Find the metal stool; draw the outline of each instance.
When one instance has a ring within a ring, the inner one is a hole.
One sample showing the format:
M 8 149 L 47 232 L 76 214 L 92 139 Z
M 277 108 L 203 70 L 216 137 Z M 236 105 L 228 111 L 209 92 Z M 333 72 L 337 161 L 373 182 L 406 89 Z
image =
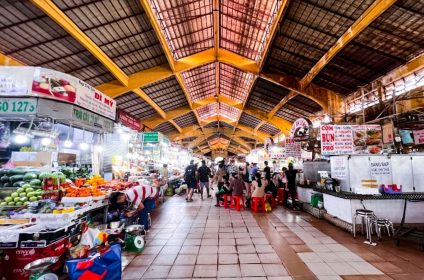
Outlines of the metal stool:
M 389 237 L 392 235 L 390 234 L 391 232 L 393 236 L 394 234 L 394 228 L 393 223 L 388 219 L 382 218 L 378 218 L 372 221 L 372 225 L 376 227 L 375 228 L 379 239 L 380 241 L 382 236 L 381 233 L 381 229 L 384 228 L 385 228 Z
M 357 217 L 361 217 L 362 219 L 362 234 L 364 234 L 364 230 L 365 228 L 367 240 L 366 243 L 371 245 L 375 245 L 375 243 L 372 243 L 372 237 L 371 239 L 372 229 L 371 229 L 373 221 L 377 219 L 377 218 L 372 210 L 362 209 L 357 209 L 354 215 L 353 216 L 353 234 L 355 239 L 356 237 L 356 221 Z

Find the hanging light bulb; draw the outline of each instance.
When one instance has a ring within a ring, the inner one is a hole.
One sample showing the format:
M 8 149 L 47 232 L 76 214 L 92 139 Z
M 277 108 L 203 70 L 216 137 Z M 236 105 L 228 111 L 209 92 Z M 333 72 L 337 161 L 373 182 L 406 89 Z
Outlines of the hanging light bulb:
M 47 137 L 45 137 L 41 139 L 41 145 L 45 146 L 49 146 L 52 142 L 52 139 Z
M 66 140 L 64 143 L 64 147 L 69 148 L 71 148 L 73 144 L 70 140 Z
M 26 135 L 18 134 L 14 137 L 14 142 L 17 144 L 23 144 L 27 142 L 28 142 L 29 138 Z

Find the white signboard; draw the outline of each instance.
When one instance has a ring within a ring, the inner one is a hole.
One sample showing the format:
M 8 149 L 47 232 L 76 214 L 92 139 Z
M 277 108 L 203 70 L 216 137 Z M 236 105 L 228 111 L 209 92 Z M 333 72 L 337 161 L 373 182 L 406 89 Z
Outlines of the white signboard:
M 0 67 L 0 96 L 34 96 L 58 100 L 74 104 L 108 118 L 115 120 L 116 112 L 116 103 L 113 99 L 98 91 L 93 87 L 73 76 L 60 72 L 48 69 L 37 67 Z
M 331 174 L 332 178 L 340 179 L 343 180 L 347 179 L 348 175 L 348 159 L 346 156 L 342 156 L 340 157 L 332 157 L 331 160 Z
M 301 146 L 300 142 L 297 142 L 292 139 L 294 138 L 286 138 L 285 143 L 285 147 L 286 157 L 290 157 L 299 158 L 301 157 Z
M 391 177 L 391 162 L 390 158 L 382 157 L 370 157 L 369 161 L 370 167 L 370 172 L 371 176 L 375 176 L 386 175 Z

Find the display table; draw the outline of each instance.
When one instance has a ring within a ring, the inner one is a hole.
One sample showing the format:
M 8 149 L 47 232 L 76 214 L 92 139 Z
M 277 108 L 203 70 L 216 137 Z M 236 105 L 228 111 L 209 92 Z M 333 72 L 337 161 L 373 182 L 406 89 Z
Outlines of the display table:
M 352 225 L 352 217 L 356 210 L 365 208 L 374 211 L 375 215 L 378 217 L 390 219 L 393 223 L 397 224 L 401 223 L 404 210 L 405 201 L 411 201 L 424 200 L 424 193 L 409 193 L 395 194 L 373 195 L 365 195 L 342 192 L 338 193 L 318 188 L 313 188 L 311 191 L 323 194 L 324 206 L 328 214 Z M 409 203 L 405 219 L 408 223 L 419 224 L 424 224 L 423 205 L 422 203 Z

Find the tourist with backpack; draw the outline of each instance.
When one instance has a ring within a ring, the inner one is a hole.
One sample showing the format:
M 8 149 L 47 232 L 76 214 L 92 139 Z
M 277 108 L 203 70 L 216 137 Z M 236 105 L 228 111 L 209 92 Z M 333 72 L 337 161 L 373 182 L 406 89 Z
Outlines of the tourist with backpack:
M 187 185 L 188 189 L 186 201 L 188 202 L 192 202 L 193 200 L 192 198 L 194 190 L 197 186 L 196 173 L 197 169 L 195 163 L 194 165 L 194 160 L 191 160 L 190 163 L 191 164 L 187 166 L 185 170 L 184 179 Z

